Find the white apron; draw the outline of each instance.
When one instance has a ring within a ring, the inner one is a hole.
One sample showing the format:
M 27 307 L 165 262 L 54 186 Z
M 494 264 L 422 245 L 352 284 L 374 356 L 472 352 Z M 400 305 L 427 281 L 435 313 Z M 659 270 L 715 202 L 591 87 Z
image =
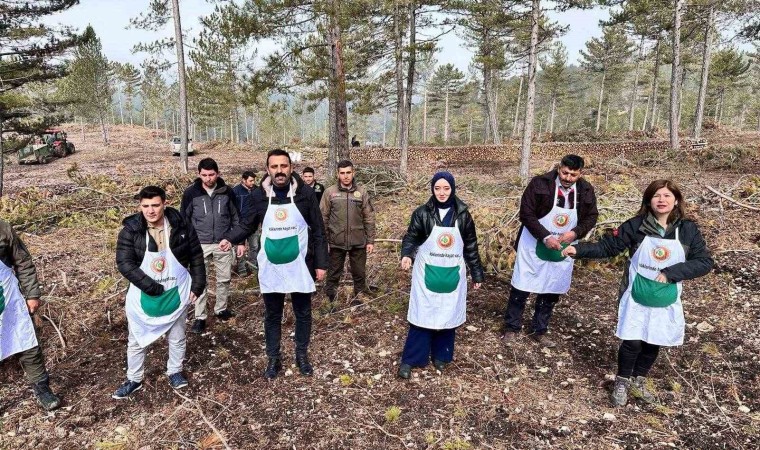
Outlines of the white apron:
M 164 287 L 164 293 L 158 296 L 151 296 L 140 290 L 137 286 L 130 284 L 126 297 L 126 312 L 129 328 L 138 343 L 143 349 L 168 332 L 177 320 L 186 320 L 187 307 L 190 302 L 191 285 L 192 281 L 188 270 L 181 265 L 169 248 L 169 233 L 165 219 L 164 231 L 166 238 L 167 246 L 165 250 L 157 252 L 148 252 L 149 235 L 146 230 L 146 250 L 140 269 L 146 274 Z
M 523 291 L 540 294 L 566 294 L 570 287 L 574 262 L 572 258 L 562 257 L 561 251 L 549 249 L 541 240 L 537 240 L 530 232 L 527 227 L 523 227 L 517 247 L 517 254 L 511 284 L 516 288 Z M 538 220 L 555 237 L 573 229 L 578 223 L 577 206 L 578 202 L 577 193 L 573 208 L 563 208 L 556 206 L 558 188 L 555 183 L 554 206 L 547 215 Z M 571 189 L 576 189 L 574 184 Z
M 681 299 L 682 283 L 661 283 L 654 280 L 662 269 L 685 261 L 685 252 L 679 240 L 679 231 L 676 227 L 675 240 L 646 236 L 631 259 L 628 271 L 629 284 L 620 301 L 616 337 L 625 340 L 642 340 L 648 343 L 663 346 L 674 346 L 683 344 L 685 323 Z
M 13 270 L 0 261 L 0 361 L 11 355 L 36 347 L 38 343 L 33 324 L 26 302 L 20 291 L 17 278 Z
M 308 249 L 308 235 L 309 227 L 294 202 L 295 194 L 292 187 L 289 193 L 290 203 L 277 205 L 272 205 L 271 199 L 274 194 L 273 187 L 268 198 L 269 204 L 262 223 L 262 230 L 260 244 L 260 250 L 257 257 L 258 265 L 258 276 L 261 293 L 308 293 L 316 291 L 315 284 L 306 264 L 305 260 Z
M 439 330 L 456 328 L 466 321 L 467 278 L 463 252 L 464 245 L 461 234 L 456 224 L 452 228 L 435 225 L 429 237 L 418 249 L 413 268 L 409 308 L 407 320 L 412 324 L 423 328 Z

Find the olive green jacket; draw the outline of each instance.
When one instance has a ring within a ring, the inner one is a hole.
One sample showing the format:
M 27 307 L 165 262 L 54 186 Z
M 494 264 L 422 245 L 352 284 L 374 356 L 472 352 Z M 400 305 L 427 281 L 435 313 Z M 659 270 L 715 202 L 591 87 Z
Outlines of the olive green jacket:
M 9 223 L 0 218 L 0 260 L 7 266 L 15 270 L 21 292 L 28 299 L 36 298 L 39 299 L 41 292 L 40 285 L 37 278 L 36 271 L 32 258 L 24 243 L 20 239 Z
M 365 188 L 361 185 L 354 183 L 350 188 L 346 189 L 337 184 L 326 189 L 322 197 L 320 208 L 327 236 L 329 246 L 346 250 L 358 247 L 363 247 L 369 244 L 374 244 L 375 236 L 375 213 L 369 196 Z

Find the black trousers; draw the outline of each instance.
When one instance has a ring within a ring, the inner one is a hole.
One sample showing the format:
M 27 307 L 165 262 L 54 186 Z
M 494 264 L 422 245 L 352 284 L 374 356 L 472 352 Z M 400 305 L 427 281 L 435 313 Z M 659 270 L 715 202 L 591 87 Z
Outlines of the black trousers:
M 530 293 L 525 291 L 520 290 L 512 286 L 505 315 L 505 329 L 508 331 L 517 332 L 521 330 L 522 326 L 522 318 L 526 303 Z M 537 294 L 532 324 L 534 334 L 546 334 L 550 319 L 555 305 L 559 299 L 559 294 Z
M 285 293 L 267 293 L 263 295 L 265 307 L 265 316 L 264 320 L 266 353 L 269 358 L 280 358 L 282 318 L 284 306 Z M 312 321 L 311 293 L 291 293 L 292 304 L 295 317 L 295 346 L 296 354 L 306 354 L 310 340 Z
M 345 258 L 348 256 L 351 273 L 354 285 L 354 294 L 356 295 L 367 290 L 366 285 L 366 260 L 367 256 L 366 247 L 362 246 L 352 248 L 348 250 L 331 247 L 329 253 L 329 268 L 325 285 L 325 292 L 328 297 L 333 297 L 337 294 L 339 282 L 343 275 L 344 271 Z
M 626 378 L 641 376 L 646 376 L 656 360 L 660 349 L 660 346 L 639 340 L 623 340 L 620 346 L 618 354 L 618 376 Z

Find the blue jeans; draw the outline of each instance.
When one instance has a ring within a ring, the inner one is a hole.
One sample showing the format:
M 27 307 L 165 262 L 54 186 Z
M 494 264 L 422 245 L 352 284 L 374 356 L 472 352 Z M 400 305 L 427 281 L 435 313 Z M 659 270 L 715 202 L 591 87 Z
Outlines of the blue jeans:
M 409 329 L 402 356 L 402 363 L 408 364 L 414 367 L 422 367 L 427 366 L 431 359 L 439 360 L 447 363 L 452 361 L 453 357 L 456 329 L 433 330 L 420 327 L 410 324 Z

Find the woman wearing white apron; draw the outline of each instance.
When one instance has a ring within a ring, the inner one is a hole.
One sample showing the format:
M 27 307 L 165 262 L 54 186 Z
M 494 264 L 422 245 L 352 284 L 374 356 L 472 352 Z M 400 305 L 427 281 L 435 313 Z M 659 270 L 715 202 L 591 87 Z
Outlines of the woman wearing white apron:
M 697 225 L 685 217 L 686 206 L 681 191 L 674 182 L 667 180 L 656 180 L 646 188 L 638 215 L 622 224 L 615 235 L 594 243 L 582 243 L 566 248 L 563 254 L 577 258 L 604 258 L 616 256 L 627 249 L 632 256 L 624 274 L 621 288 L 616 336 L 622 340 L 618 355 L 618 372 L 611 396 L 613 406 L 624 406 L 630 393 L 648 403 L 656 402 L 656 396 L 647 388 L 646 377 L 657 357 L 661 346 L 677 346 L 683 344 L 685 324 L 681 295 L 682 281 L 706 275 L 712 269 L 713 261 Z
M 408 230 L 403 240 L 401 266 L 404 271 L 412 267 L 412 284 L 409 304 L 408 319 L 410 326 L 403 352 L 398 374 L 400 378 L 409 379 L 413 367 L 424 367 L 432 360 L 435 369 L 442 372 L 445 365 L 453 360 L 453 356 L 456 328 L 465 322 L 467 290 L 466 265 L 470 268 L 474 289 L 479 289 L 484 278 L 484 271 L 479 257 L 475 225 L 466 205 L 455 196 L 455 178 L 448 172 L 437 172 L 431 180 L 431 189 L 433 194 L 428 202 L 414 211 Z
M 62 402 L 50 389 L 48 374 L 45 365 L 44 356 L 37 339 L 31 316 L 39 308 L 41 291 L 32 258 L 27 249 L 8 222 L 0 220 L 0 362 L 12 355 L 17 355 L 20 363 L 40 405 L 48 411 L 58 408 Z M 21 294 L 22 289 L 26 295 Z
M 166 334 L 169 346 L 169 356 L 167 366 L 167 374 L 171 387 L 178 389 L 188 384 L 182 372 L 186 346 L 185 330 L 188 305 L 196 300 L 205 288 L 206 280 L 202 248 L 194 230 L 188 226 L 179 211 L 166 206 L 166 195 L 163 189 L 155 186 L 147 186 L 138 193 L 140 212 L 123 220 L 124 227 L 118 236 L 116 261 L 118 269 L 130 282 L 125 305 L 129 331 L 127 351 L 127 379 L 111 396 L 116 399 L 125 399 L 142 387 L 145 357 L 150 344 Z

